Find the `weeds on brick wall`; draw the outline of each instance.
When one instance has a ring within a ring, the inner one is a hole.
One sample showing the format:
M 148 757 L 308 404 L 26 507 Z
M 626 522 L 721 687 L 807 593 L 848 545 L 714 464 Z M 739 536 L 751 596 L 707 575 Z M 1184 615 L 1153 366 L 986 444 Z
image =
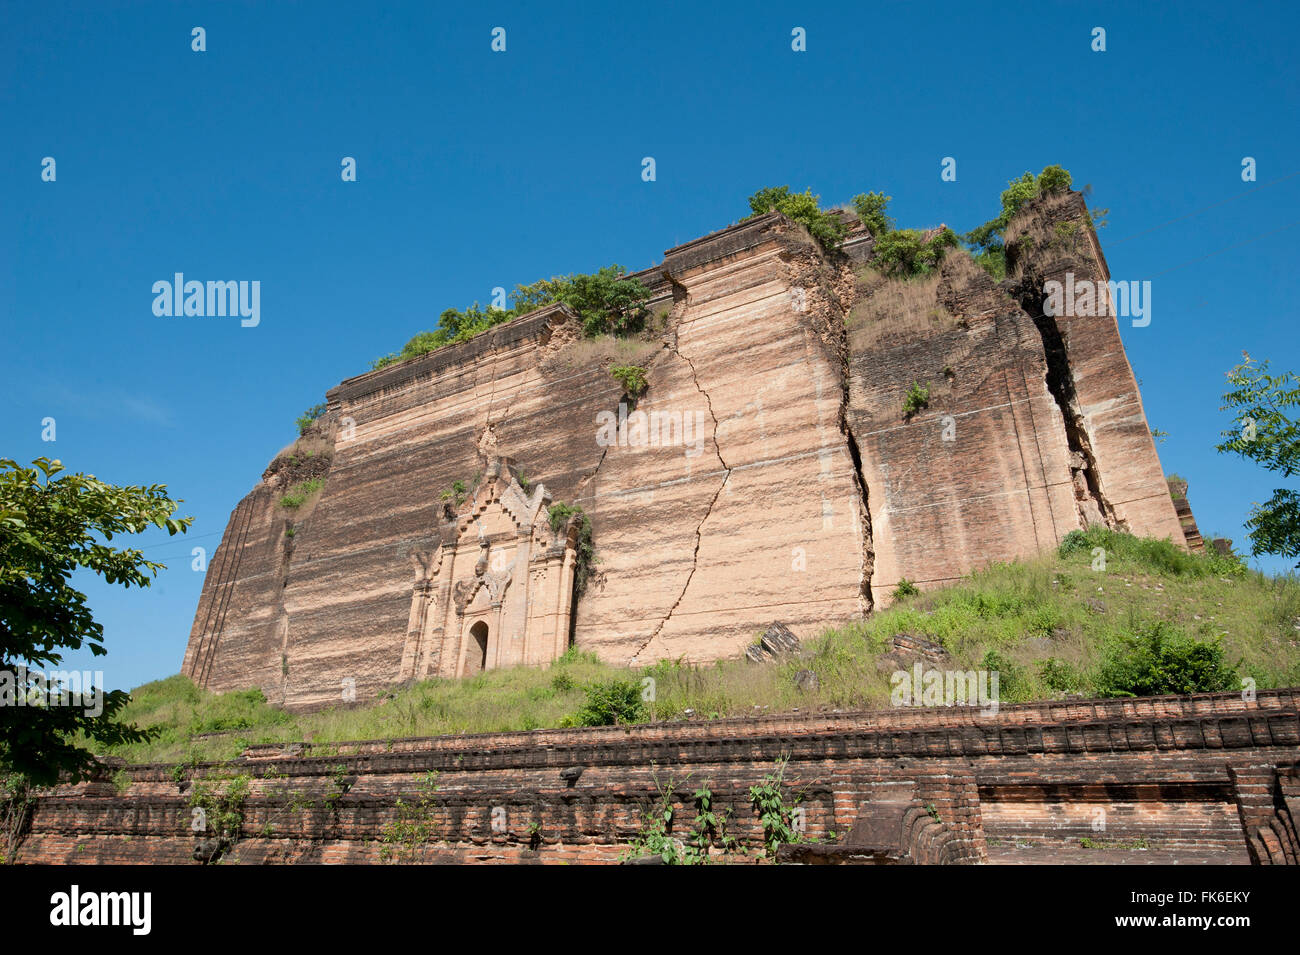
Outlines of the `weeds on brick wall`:
M 639 331 L 646 318 L 649 291 L 639 280 L 627 278 L 626 270 L 616 264 L 599 269 L 594 273 L 559 276 L 516 287 L 510 298 L 509 308 L 483 308 L 476 302 L 465 310 L 447 309 L 441 315 L 436 329 L 419 333 L 410 339 L 399 352 L 376 359 L 370 366 L 374 369 L 412 359 L 452 344 L 466 341 L 487 330 L 554 303 L 565 303 L 579 315 L 585 337 L 592 338 L 602 334 L 629 335 Z
M 674 785 L 671 781 L 662 787 L 656 778 L 655 783 L 659 793 L 658 799 L 643 813 L 639 830 L 630 845 L 629 850 L 620 857 L 622 861 L 647 856 L 658 856 L 668 865 L 688 864 L 685 844 L 672 836 L 672 827 L 676 812 L 673 802 Z
M 904 418 L 910 418 L 918 412 L 928 407 L 930 396 L 930 391 L 928 383 L 924 385 L 914 382 L 909 388 L 904 398 L 903 407 Z
M 795 806 L 786 804 L 784 773 L 789 760 L 789 755 L 777 760 L 775 769 L 759 783 L 749 788 L 750 803 L 759 818 L 763 831 L 764 852 L 769 861 L 775 861 L 780 845 L 806 841 L 802 833 L 793 828 L 792 811 Z
M 296 419 L 296 424 L 300 435 L 306 435 L 314 423 L 325 414 L 327 408 L 326 404 L 322 403 L 312 406 Z
M 696 811 L 688 833 L 682 838 L 675 837 L 672 832 L 677 813 L 673 798 L 676 786 L 671 781 L 662 786 L 655 777 L 658 798 L 642 815 L 639 831 L 620 860 L 625 861 L 646 856 L 658 856 L 668 865 L 709 865 L 733 853 L 744 853 L 737 840 L 729 834 L 727 828 L 731 810 L 720 812 L 715 808 L 712 790 L 705 785 L 694 791 L 691 798 Z
M 124 767 L 117 770 L 112 777 L 112 781 L 116 792 L 120 795 L 124 795 L 131 787 L 133 783 L 133 778 L 127 769 Z
M 292 487 L 290 491 L 281 497 L 279 502 L 282 507 L 293 509 L 300 507 L 309 498 L 323 488 L 325 481 L 321 478 L 311 478 Z
M 575 544 L 575 558 L 574 573 L 575 599 L 580 598 L 585 592 L 595 568 L 599 561 L 595 554 L 591 522 L 580 505 L 569 505 L 559 500 L 548 507 L 548 523 L 554 533 L 558 533 L 569 524 L 571 519 L 576 518 L 578 523 L 578 532 Z
M 810 189 L 802 193 L 792 193 L 788 185 L 762 189 L 750 196 L 748 202 L 751 212 L 747 218 L 753 218 L 774 211 L 780 212 L 788 218 L 805 226 L 810 234 L 824 249 L 831 250 L 838 248 L 847 232 L 847 227 L 839 217 L 826 210 L 822 210 L 819 204 L 820 197 L 812 194 Z
M 203 847 L 203 861 L 207 864 L 219 861 L 222 856 L 226 855 L 239 839 L 244 820 L 244 810 L 250 787 L 250 775 L 245 773 L 225 778 L 194 779 L 189 801 L 192 812 L 191 831 L 198 836 Z
M 467 495 L 467 484 L 461 480 L 455 480 L 450 487 L 441 492 L 440 499 L 453 513 L 459 509 L 466 499 Z
M 646 369 L 632 365 L 620 365 L 609 368 L 609 373 L 623 388 L 628 398 L 634 403 L 647 389 Z
M 32 816 L 36 803 L 35 791 L 27 777 L 20 773 L 8 772 L 0 774 L 0 865 L 13 864 L 19 849 L 29 830 Z
M 1005 242 L 1007 226 L 1024 205 L 1036 197 L 1063 194 L 1072 186 L 1072 175 L 1060 165 L 1051 165 L 1044 168 L 1037 177 L 1028 171 L 1018 178 L 1009 181 L 1000 198 L 1001 208 L 999 215 L 961 237 L 971 250 L 976 262 L 998 282 L 1006 278 Z M 1070 222 L 1068 231 L 1056 233 L 1061 241 L 1074 235 L 1078 225 Z M 1096 225 L 1089 215 L 1089 223 Z
M 1130 840 L 1098 840 L 1087 837 L 1080 837 L 1079 842 L 1080 847 L 1086 849 L 1137 849 L 1144 850 L 1149 848 L 1149 842 L 1144 838 L 1138 838 Z
M 429 771 L 423 778 L 417 791 L 404 797 L 400 796 L 395 801 L 396 819 L 384 824 L 379 837 L 381 862 L 385 864 L 414 864 L 418 862 L 422 849 L 432 841 L 437 833 L 434 815 L 437 803 L 437 772 Z

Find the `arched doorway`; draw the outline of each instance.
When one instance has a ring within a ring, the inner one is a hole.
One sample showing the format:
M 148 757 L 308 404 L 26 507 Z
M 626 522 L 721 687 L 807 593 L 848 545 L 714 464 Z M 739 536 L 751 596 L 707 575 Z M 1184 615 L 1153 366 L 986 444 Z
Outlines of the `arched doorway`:
M 481 620 L 471 626 L 469 633 L 470 638 L 466 653 L 465 675 L 470 676 L 486 669 L 489 631 L 487 623 Z

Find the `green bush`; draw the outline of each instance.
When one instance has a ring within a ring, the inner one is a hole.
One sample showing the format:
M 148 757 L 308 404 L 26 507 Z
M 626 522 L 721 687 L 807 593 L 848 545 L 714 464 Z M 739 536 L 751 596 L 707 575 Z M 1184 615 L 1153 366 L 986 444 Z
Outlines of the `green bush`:
M 569 505 L 562 502 L 556 502 L 548 507 L 548 521 L 553 532 L 557 533 L 568 524 L 570 518 L 576 515 L 579 519 L 579 532 L 576 544 L 575 573 L 575 596 L 580 597 L 584 594 L 594 566 L 598 561 L 595 555 L 592 528 L 589 517 L 585 513 L 580 505 Z
M 919 588 L 913 583 L 905 578 L 900 578 L 896 587 L 892 593 L 892 599 L 896 601 L 909 597 L 915 596 L 920 594 Z
M 988 649 L 982 660 L 980 668 L 990 673 L 998 672 L 998 685 L 997 700 L 1001 703 L 1015 703 L 1026 702 L 1034 698 L 1033 687 L 1026 673 L 1025 668 L 1015 663 L 996 650 Z
M 1202 642 L 1193 639 L 1168 623 L 1161 621 L 1141 629 L 1133 635 L 1117 637 L 1111 642 L 1094 678 L 1095 689 L 1101 697 L 1146 696 L 1230 691 L 1239 687 L 1237 670 L 1226 662 L 1222 645 L 1218 638 Z
M 419 333 L 411 338 L 400 352 L 379 358 L 372 363 L 373 370 L 393 363 L 408 360 L 449 345 L 465 341 L 492 327 L 512 320 L 546 305 L 558 302 L 566 304 L 580 316 L 585 336 L 630 334 L 638 330 L 646 317 L 645 303 L 649 297 L 649 291 L 640 281 L 626 278 L 626 270 L 615 264 L 599 269 L 596 273 L 559 276 L 516 287 L 511 296 L 511 305 L 508 309 L 483 308 L 476 302 L 465 310 L 447 309 L 441 315 L 436 329 Z
M 830 250 L 838 247 L 847 232 L 847 227 L 840 218 L 820 208 L 819 199 L 808 190 L 803 193 L 791 193 L 788 185 L 763 189 L 753 194 L 748 201 L 751 212 L 750 218 L 768 213 L 774 209 L 792 220 L 803 224 L 815 240 L 824 248 Z
M 951 229 L 944 227 L 927 239 L 924 231 L 916 229 L 902 229 L 893 231 L 878 237 L 873 250 L 873 261 L 885 275 L 907 278 L 929 274 L 938 266 L 947 250 L 960 244 L 958 238 Z
M 306 410 L 301 416 L 296 419 L 296 424 L 298 428 L 300 435 L 305 435 L 315 421 L 324 415 L 326 411 L 327 405 L 323 403 L 314 406 Z
M 889 234 L 895 229 L 895 220 L 885 212 L 892 197 L 876 192 L 854 196 L 851 203 L 867 231 L 876 238 Z
M 629 398 L 635 400 L 643 394 L 647 387 L 646 370 L 638 366 L 627 366 L 621 365 L 611 367 L 609 371 L 611 375 L 624 389 Z
M 914 382 L 910 387 L 904 399 L 903 410 L 905 417 L 910 417 L 928 406 L 930 394 L 928 384 L 924 385 Z
M 1009 181 L 1008 187 L 1001 195 L 1001 210 L 998 216 L 966 234 L 963 239 L 970 247 L 986 252 L 1002 249 L 1008 224 L 1024 204 L 1039 195 L 1054 194 L 1068 190 L 1072 183 L 1072 175 L 1060 165 L 1052 165 L 1044 168 L 1037 178 L 1027 170 L 1021 177 Z
M 320 478 L 311 478 L 295 486 L 279 500 L 280 505 L 287 508 L 298 508 L 312 495 L 319 491 L 324 486 L 324 480 Z
M 1070 663 L 1051 657 L 1038 662 L 1039 677 L 1045 687 L 1051 690 L 1061 692 L 1080 692 L 1085 688 L 1086 682 L 1081 674 Z
M 616 679 L 608 681 L 589 684 L 585 687 L 586 699 L 583 705 L 570 719 L 573 726 L 603 726 L 635 723 L 645 720 L 645 712 L 639 685 L 631 680 Z
M 995 281 L 1000 282 L 1006 278 L 1007 268 L 1005 251 L 1001 246 L 984 250 L 973 256 L 975 262 L 991 276 Z

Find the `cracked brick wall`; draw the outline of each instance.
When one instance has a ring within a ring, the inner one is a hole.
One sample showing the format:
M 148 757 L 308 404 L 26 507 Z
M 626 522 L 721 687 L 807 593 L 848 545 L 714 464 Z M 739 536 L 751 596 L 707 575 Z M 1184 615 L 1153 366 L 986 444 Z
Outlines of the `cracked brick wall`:
M 1030 284 L 1065 266 L 1105 274 L 1091 230 L 1081 232 L 1068 260 L 1047 248 L 1013 253 L 1017 281 L 997 286 L 962 253 L 952 253 L 921 299 L 861 317 L 881 288 L 854 275 L 854 254 L 827 258 L 799 226 L 772 212 L 667 251 L 664 262 L 636 276 L 651 288 L 657 333 L 612 349 L 582 340 L 578 317 L 556 304 L 451 347 L 346 380 L 330 392 L 321 436 L 331 454 L 323 490 L 308 513 L 294 515 L 279 504 L 286 472 L 277 464 L 235 510 L 207 574 L 182 670 L 217 692 L 259 685 L 273 702 L 305 707 L 373 697 L 398 680 L 414 585 L 411 555 L 437 546 L 442 492 L 481 473 L 492 455 L 507 456 L 559 501 L 580 505 L 590 517 L 599 565 L 573 613 L 572 641 L 613 663 L 646 664 L 665 657 L 700 662 L 736 656 L 774 619 L 805 639 L 885 603 L 900 578 L 935 587 L 989 562 L 1041 553 L 1093 519 L 1183 541 L 1113 318 L 1051 324 L 1032 300 Z M 633 406 L 608 371 L 612 363 L 644 366 L 649 387 Z M 1081 201 L 1047 208 L 1025 230 L 1083 215 Z M 904 394 L 917 381 L 930 384 L 929 406 L 904 413 Z M 602 414 L 627 424 L 601 438 Z
M 418 803 L 422 781 L 436 773 L 427 844 L 419 849 L 421 862 L 616 862 L 640 829 L 642 816 L 671 784 L 678 813 L 675 835 L 689 835 L 695 788 L 710 788 L 717 812 L 731 811 L 727 830 L 755 853 L 764 839 L 747 791 L 783 763 L 784 803 L 803 808 L 802 830 L 839 859 L 803 861 L 848 861 L 875 852 L 894 862 L 979 862 L 986 858 L 985 839 L 1075 847 L 1083 836 L 1104 842 L 1147 842 L 1152 848 L 1234 850 L 1244 858 L 1248 838 L 1280 862 L 1295 861 L 1281 846 L 1293 837 L 1300 722 L 1298 691 L 1276 689 L 1247 702 L 1233 694 L 1041 703 L 1002 707 L 994 716 L 960 707 L 800 715 L 313 745 L 251 745 L 238 761 L 181 768 L 160 764 L 107 768 L 102 779 L 41 794 L 18 856 L 20 863 L 188 862 L 199 840 L 191 798 L 196 779 L 246 774 L 251 781 L 237 840 L 224 862 L 375 862 L 401 816 L 397 800 Z M 889 830 L 867 825 L 878 802 L 901 804 Z M 1235 790 L 1241 802 L 1241 821 L 1222 809 Z M 1098 808 L 1105 811 L 1103 827 L 1092 827 Z

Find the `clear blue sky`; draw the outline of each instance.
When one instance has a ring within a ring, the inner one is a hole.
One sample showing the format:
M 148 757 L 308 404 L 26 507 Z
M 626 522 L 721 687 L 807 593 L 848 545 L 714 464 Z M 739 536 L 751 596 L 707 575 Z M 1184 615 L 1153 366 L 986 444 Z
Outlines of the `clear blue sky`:
M 486 6 L 435 3 L 5 3 L 0 9 L 0 367 L 4 385 L 0 454 L 27 461 L 44 454 L 115 483 L 165 483 L 196 520 L 188 541 L 148 538 L 148 554 L 169 564 L 149 592 L 125 591 L 82 579 L 112 652 L 97 662 L 110 687 L 128 687 L 178 671 L 202 581 L 190 568 L 190 547 L 215 548 L 230 511 L 294 434 L 293 419 L 332 386 L 435 322 L 442 308 L 489 300 L 491 289 L 615 262 L 639 270 L 673 246 L 742 218 L 751 192 L 776 183 L 812 189 L 829 205 L 869 189 L 888 192 L 901 225 L 970 228 L 993 216 L 1008 178 L 1060 162 L 1111 216 L 1101 236 L 1115 279 L 1153 280 L 1153 322 L 1122 331 L 1152 425 L 1170 433 L 1159 449 L 1165 470 L 1187 476 L 1200 529 L 1244 541 L 1243 516 L 1275 486 L 1272 476 L 1212 450 L 1227 417 L 1218 410 L 1224 372 L 1246 351 L 1298 370 L 1295 285 L 1300 250 L 1300 90 L 1294 60 L 1300 15 L 1292 4 L 688 3 Z M 181 270 L 190 278 L 260 280 L 261 325 L 243 329 L 236 318 L 155 318 L 151 285 Z M 357 158 L 358 182 L 340 181 L 341 157 Z M 958 159 L 957 182 L 940 182 L 942 157 Z M 1258 160 L 1258 183 L 1241 181 L 1242 157 Z M 1090 50 L 1092 27 L 1107 29 L 1107 52 Z M 642 157 L 656 158 L 657 182 L 641 181 Z M 807 29 L 807 52 L 791 51 L 792 28 Z M 192 27 L 205 27 L 207 52 L 191 51 Z M 44 156 L 56 158 L 57 181 L 40 180 Z M 506 28 L 506 53 L 490 51 L 495 26 Z M 42 442 L 42 418 L 56 418 L 57 441 Z

